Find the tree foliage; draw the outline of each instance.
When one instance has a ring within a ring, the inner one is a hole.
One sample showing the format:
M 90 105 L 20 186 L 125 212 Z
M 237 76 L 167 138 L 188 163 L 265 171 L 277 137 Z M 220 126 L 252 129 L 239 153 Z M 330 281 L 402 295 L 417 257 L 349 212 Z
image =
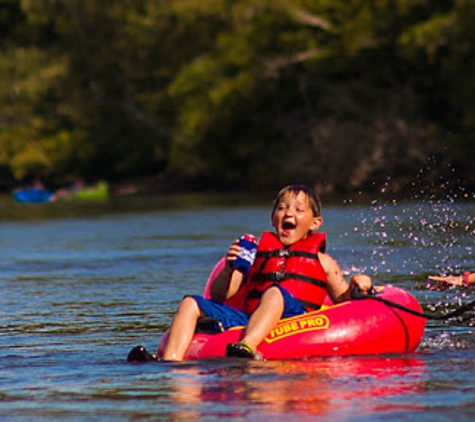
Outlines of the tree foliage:
M 472 28 L 475 13 L 475 0 L 214 0 L 199 2 L 191 0 L 110 0 L 1 0 L 0 5 L 0 107 L 0 167 L 18 182 L 34 177 L 55 183 L 71 177 L 119 179 L 160 173 L 184 184 L 207 187 L 273 186 L 298 178 L 330 192 L 369 188 L 390 182 L 395 190 L 406 188 L 430 155 L 441 168 L 456 163 L 459 173 L 457 181 L 474 182 L 470 165 L 474 158 L 475 100 L 475 33 Z

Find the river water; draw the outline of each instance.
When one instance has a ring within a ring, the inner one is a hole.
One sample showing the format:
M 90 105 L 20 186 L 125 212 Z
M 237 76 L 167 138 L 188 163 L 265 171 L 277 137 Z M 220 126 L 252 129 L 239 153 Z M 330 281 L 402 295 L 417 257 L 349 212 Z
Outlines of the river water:
M 130 349 L 139 343 L 154 351 L 184 293 L 201 293 L 209 272 L 234 238 L 247 231 L 257 235 L 268 228 L 272 197 L 263 198 L 263 203 L 246 203 L 236 198 L 193 196 L 126 198 L 102 204 L 65 204 L 15 205 L 9 198 L 0 200 L 0 421 L 142 421 L 161 420 L 300 421 L 392 421 L 403 420 L 432 421 L 473 420 L 475 416 L 475 342 L 471 318 L 429 322 L 419 350 L 410 355 L 327 358 L 302 361 L 251 362 L 222 359 L 180 363 L 128 364 L 125 359 Z M 375 284 L 395 284 L 408 290 L 420 301 L 426 311 L 441 314 L 475 299 L 472 291 L 460 289 L 437 291 L 427 289 L 427 274 L 474 269 L 475 208 L 473 202 L 435 201 L 324 205 L 322 230 L 329 234 L 329 252 L 346 272 L 365 272 L 373 276 Z

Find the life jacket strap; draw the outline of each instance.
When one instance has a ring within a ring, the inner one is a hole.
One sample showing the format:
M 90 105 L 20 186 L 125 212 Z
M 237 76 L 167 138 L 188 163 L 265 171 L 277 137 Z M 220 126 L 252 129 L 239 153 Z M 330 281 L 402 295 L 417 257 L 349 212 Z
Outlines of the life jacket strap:
M 276 272 L 270 273 L 264 273 L 256 274 L 252 276 L 252 281 L 263 282 L 272 282 L 279 283 L 289 279 L 298 280 L 303 281 L 326 289 L 326 282 L 322 281 L 315 278 L 296 273 Z
M 302 257 L 311 259 L 318 260 L 318 256 L 315 254 L 310 252 L 300 251 L 285 249 L 277 249 L 279 250 L 267 251 L 257 251 L 256 257 L 265 258 L 270 259 L 268 258 L 282 257 L 286 258 L 291 257 Z

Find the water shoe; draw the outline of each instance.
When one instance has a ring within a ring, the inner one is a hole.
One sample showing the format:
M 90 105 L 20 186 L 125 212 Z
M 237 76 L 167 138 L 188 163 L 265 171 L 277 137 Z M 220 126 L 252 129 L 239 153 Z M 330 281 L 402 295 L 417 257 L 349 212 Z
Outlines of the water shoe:
M 127 357 L 127 362 L 148 362 L 157 361 L 157 357 L 154 355 L 148 352 L 143 346 L 139 345 L 139 346 L 134 347 L 129 353 Z
M 239 343 L 228 344 L 226 348 L 226 356 L 229 357 L 234 357 L 243 358 L 254 359 L 256 354 L 255 353 L 245 342 L 237 342 Z

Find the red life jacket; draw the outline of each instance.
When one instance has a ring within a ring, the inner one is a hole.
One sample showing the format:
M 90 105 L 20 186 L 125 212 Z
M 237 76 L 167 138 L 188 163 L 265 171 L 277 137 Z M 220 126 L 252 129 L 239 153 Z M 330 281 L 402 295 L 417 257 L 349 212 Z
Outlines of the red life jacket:
M 318 252 L 324 252 L 326 245 L 326 233 L 314 233 L 287 248 L 281 242 L 275 234 L 270 232 L 264 232 L 258 245 L 256 257 L 248 275 L 248 290 L 244 306 L 244 312 L 251 314 L 257 307 L 264 291 L 273 284 L 278 283 L 297 299 L 298 299 L 307 310 L 320 309 L 326 294 L 327 277 L 318 257 Z

